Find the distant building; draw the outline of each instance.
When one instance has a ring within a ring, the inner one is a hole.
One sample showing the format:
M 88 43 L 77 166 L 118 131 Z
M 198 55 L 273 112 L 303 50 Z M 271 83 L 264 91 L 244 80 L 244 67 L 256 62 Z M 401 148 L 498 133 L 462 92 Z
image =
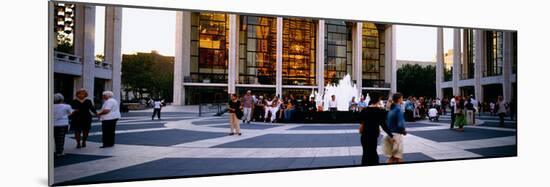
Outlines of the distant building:
M 406 60 L 397 60 L 397 67 L 400 68 L 403 66 L 408 64 L 413 65 L 417 64 L 423 67 L 430 66 L 434 66 L 435 68 L 436 62 L 434 61 L 422 61 Z
M 483 102 L 494 101 L 501 95 L 505 101 L 515 101 L 517 93 L 517 32 L 513 31 L 500 31 L 476 29 L 455 29 L 453 35 L 453 49 L 449 50 L 445 53 L 443 47 L 443 28 L 438 28 L 437 50 L 436 85 L 437 97 L 447 97 L 460 95 L 465 96 L 473 95 L 478 100 Z

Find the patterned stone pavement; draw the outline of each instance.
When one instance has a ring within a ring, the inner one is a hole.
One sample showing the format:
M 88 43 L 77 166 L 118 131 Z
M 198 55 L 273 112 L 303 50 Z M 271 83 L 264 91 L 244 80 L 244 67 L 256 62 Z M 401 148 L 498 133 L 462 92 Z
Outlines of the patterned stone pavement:
M 123 115 L 117 126 L 115 148 L 98 149 L 101 144 L 101 130 L 99 122 L 94 122 L 87 148 L 76 149 L 76 144 L 71 133 L 66 137 L 65 156 L 55 159 L 54 179 L 56 183 L 65 184 L 100 182 L 167 177 L 192 176 L 259 171 L 265 171 L 359 165 L 362 151 L 357 130 L 359 124 L 279 124 L 261 123 L 241 124 L 243 136 L 228 136 L 229 128 L 227 116 L 217 117 L 198 117 L 194 113 L 165 112 L 161 121 L 156 120 L 152 121 L 149 113 L 132 112 Z M 498 118 L 493 116 L 482 116 L 477 118 L 476 125 L 466 127 L 465 132 L 449 131 L 450 116 L 442 116 L 439 122 L 421 121 L 407 123 L 408 134 L 405 138 L 404 162 L 413 162 L 467 158 L 516 156 L 516 121 L 507 121 L 504 127 L 498 126 Z M 382 163 L 387 159 L 383 154 L 379 156 Z

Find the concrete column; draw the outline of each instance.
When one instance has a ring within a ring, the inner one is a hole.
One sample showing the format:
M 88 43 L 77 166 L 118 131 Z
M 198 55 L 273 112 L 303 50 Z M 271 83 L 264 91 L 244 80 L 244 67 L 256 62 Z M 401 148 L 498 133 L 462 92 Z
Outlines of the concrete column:
M 358 94 L 361 95 L 362 93 L 362 29 L 363 25 L 362 22 L 357 22 L 355 25 L 354 29 L 352 31 L 352 50 L 353 78 L 356 82 L 356 86 L 358 90 Z
M 104 47 L 105 61 L 111 65 L 112 72 L 112 76 L 111 80 L 107 81 L 106 86 L 110 88 L 114 94 L 114 98 L 119 101 L 121 101 L 121 64 L 122 60 L 121 49 L 121 45 L 122 11 L 122 7 L 115 7 L 107 6 L 105 9 L 105 45 Z
M 391 87 L 390 92 L 392 93 L 396 93 L 397 91 L 397 71 L 396 48 L 396 34 L 395 30 L 396 26 L 390 25 L 385 29 L 385 76 L 385 81 L 386 83 L 390 83 Z
M 476 100 L 482 102 L 484 98 L 483 97 L 483 88 L 481 84 L 481 80 L 483 71 L 483 66 L 485 62 L 484 59 L 486 55 L 485 50 L 484 40 L 483 33 L 485 33 L 481 30 L 476 30 L 478 29 L 474 30 L 475 52 L 475 58 L 474 67 L 475 65 L 474 74 L 474 87 L 475 96 Z
M 236 93 L 235 87 L 236 83 L 237 68 L 238 66 L 237 62 L 238 60 L 237 51 L 238 45 L 238 41 L 237 37 L 238 33 L 237 19 L 238 19 L 237 15 L 233 14 L 229 14 L 229 45 L 228 74 L 228 93 L 231 94 Z
M 87 90 L 89 94 L 88 98 L 93 100 L 94 94 L 95 66 L 95 10 L 96 12 L 95 6 L 89 5 L 80 4 L 76 4 L 75 24 L 74 39 L 74 49 L 75 55 L 82 57 L 82 74 L 80 79 L 77 79 L 82 87 Z
M 455 96 L 460 95 L 460 91 L 458 85 L 459 77 L 461 70 L 461 42 L 460 29 L 454 29 L 453 36 L 453 64 L 452 79 L 452 83 L 453 95 Z
M 442 97 L 443 99 L 443 91 L 441 87 L 441 85 L 444 80 L 444 35 L 443 28 L 439 27 L 437 29 L 437 41 L 436 62 L 436 97 L 441 99 Z
M 513 46 L 514 46 L 512 37 L 512 33 L 507 31 L 503 31 L 503 73 L 502 71 L 503 81 L 502 85 L 503 91 L 503 97 L 504 101 L 509 102 L 511 101 L 512 92 L 512 88 L 511 79 L 512 74 L 513 52 Z
M 462 79 L 463 74 L 467 73 L 470 67 L 471 68 L 468 63 L 469 49 L 469 44 L 467 35 L 468 33 L 468 29 L 462 29 L 462 51 L 462 61 L 460 75 L 460 79 Z
M 191 12 L 185 11 L 177 11 L 176 14 L 176 25 L 175 48 L 174 71 L 173 96 L 173 105 L 185 105 L 185 89 L 183 85 L 183 81 L 185 76 L 190 76 L 191 48 L 190 50 L 191 34 Z
M 319 20 L 318 23 L 317 36 L 316 57 L 316 79 L 317 87 L 319 92 L 323 92 L 324 90 L 324 84 L 325 60 L 325 20 Z
M 276 95 L 282 96 L 282 66 L 283 52 L 282 54 L 283 46 L 282 40 L 283 32 L 283 18 L 281 17 L 277 17 L 277 29 L 276 38 L 277 42 L 276 47 Z

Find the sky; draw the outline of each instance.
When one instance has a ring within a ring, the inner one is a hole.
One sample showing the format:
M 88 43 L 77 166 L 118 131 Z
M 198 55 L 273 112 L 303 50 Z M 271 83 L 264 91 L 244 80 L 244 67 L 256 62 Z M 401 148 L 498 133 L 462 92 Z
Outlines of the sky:
M 122 25 L 122 53 L 125 54 L 139 52 L 149 52 L 156 49 L 161 55 L 174 56 L 175 52 L 175 17 L 176 13 L 173 11 L 127 8 L 123 8 Z M 409 26 L 399 25 L 396 32 L 397 41 L 396 46 L 397 60 L 431 61 L 435 61 L 437 32 L 435 27 L 431 27 Z M 103 42 L 104 36 L 104 7 L 98 6 L 96 9 L 96 43 L 95 48 L 96 54 L 102 54 L 104 46 Z M 444 50 L 452 49 L 452 29 L 444 29 Z

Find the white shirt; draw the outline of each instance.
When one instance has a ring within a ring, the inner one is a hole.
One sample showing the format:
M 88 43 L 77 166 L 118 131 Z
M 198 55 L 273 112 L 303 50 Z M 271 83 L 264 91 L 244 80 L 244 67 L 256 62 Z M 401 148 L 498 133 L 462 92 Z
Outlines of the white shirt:
M 54 120 L 54 126 L 60 126 L 60 127 L 69 125 L 68 115 L 72 113 L 73 110 L 72 109 L 70 105 L 64 104 L 54 104 L 53 110 Z
M 108 120 L 118 119 L 121 117 L 119 109 L 119 105 L 117 101 L 115 99 L 111 98 L 110 98 L 104 102 L 102 108 L 102 110 L 110 110 L 109 113 L 101 115 L 100 118 L 101 121 Z
M 155 109 L 160 109 L 161 108 L 161 104 L 163 104 L 159 101 L 155 101 L 153 104 Z
M 431 117 L 437 117 L 438 111 L 434 108 L 430 108 L 428 112 L 430 118 Z
M 336 100 L 332 101 L 334 100 L 330 100 L 328 104 L 329 104 L 329 108 L 337 108 L 337 104 Z
M 471 104 L 472 102 L 473 107 L 477 109 L 478 105 L 478 104 L 477 100 L 473 99 L 471 99 Z

